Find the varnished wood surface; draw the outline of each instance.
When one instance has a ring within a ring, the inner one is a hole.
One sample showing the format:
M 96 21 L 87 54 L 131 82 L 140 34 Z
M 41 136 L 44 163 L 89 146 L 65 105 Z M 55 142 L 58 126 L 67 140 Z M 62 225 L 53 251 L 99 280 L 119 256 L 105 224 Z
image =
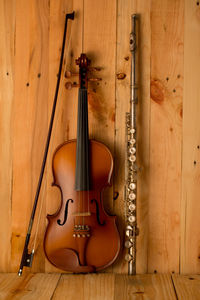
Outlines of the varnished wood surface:
M 22 300 L 27 299 L 50 300 L 63 300 L 67 299 L 74 300 L 78 299 L 83 300 L 138 300 L 142 299 L 151 300 L 196 300 L 200 299 L 200 275 L 189 275 L 185 276 L 181 275 L 159 274 L 148 274 L 132 276 L 117 274 L 104 274 L 76 275 L 49 274 L 27 274 L 20 278 L 15 273 L 5 274 L 0 274 L 0 299 L 3 300 L 18 299 Z
M 41 163 L 56 83 L 65 17 L 65 13 L 73 10 L 77 13 L 74 21 L 69 23 L 67 45 L 63 70 L 78 71 L 74 61 L 84 50 L 92 61 L 92 66 L 100 67 L 101 71 L 91 75 L 101 77 L 103 81 L 90 83 L 89 88 L 89 113 L 90 137 L 106 144 L 110 149 L 114 157 L 114 166 L 113 187 L 105 192 L 105 207 L 110 213 L 119 215 L 117 220 L 123 243 L 125 221 L 123 196 L 124 190 L 125 114 L 128 110 L 130 97 L 129 92 L 130 65 L 129 36 L 131 24 L 130 17 L 132 13 L 140 14 L 140 35 L 139 82 L 140 92 L 137 123 L 138 131 L 138 164 L 140 168 L 138 176 L 138 192 L 137 211 L 140 234 L 137 240 L 137 273 L 157 272 L 200 273 L 200 258 L 199 221 L 200 209 L 199 200 L 200 190 L 199 179 L 200 161 L 199 88 L 200 8 L 199 1 L 193 0 L 125 0 L 84 0 L 84 28 L 82 32 L 83 10 L 83 0 L 18 0 L 0 0 L 0 137 L 1 141 L 0 154 L 0 229 L 0 272 L 17 271 L 19 265 Z M 45 258 L 43 250 L 43 238 L 46 226 L 46 214 L 55 212 L 60 204 L 60 192 L 52 186 L 52 155 L 57 146 L 67 140 L 76 138 L 77 89 L 66 90 L 65 85 L 67 81 L 77 82 L 78 78 L 67 79 L 62 77 L 50 150 L 39 204 L 44 200 L 41 212 L 40 228 L 32 270 L 34 272 L 62 272 L 52 266 Z M 105 272 L 126 273 L 127 265 L 124 259 L 124 248 L 117 262 Z M 124 79 L 118 80 L 115 75 L 120 72 L 126 75 Z M 113 191 L 119 192 L 118 200 L 113 200 Z M 31 241 L 32 246 L 36 228 L 35 224 Z M 39 215 L 39 209 L 36 215 L 36 223 Z M 82 50 L 82 36 L 84 41 Z

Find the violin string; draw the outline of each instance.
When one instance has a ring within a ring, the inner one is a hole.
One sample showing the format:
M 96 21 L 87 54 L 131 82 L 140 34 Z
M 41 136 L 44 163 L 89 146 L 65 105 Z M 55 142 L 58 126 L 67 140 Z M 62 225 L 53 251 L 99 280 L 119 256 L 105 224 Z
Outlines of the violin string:
M 52 150 L 54 143 L 55 137 L 56 135 L 54 134 L 56 131 L 60 114 L 59 113 L 61 106 L 61 101 L 57 101 L 56 113 L 54 119 L 54 123 L 53 127 L 52 135 L 49 148 L 49 152 L 48 156 L 51 157 L 51 153 L 53 149 Z M 39 227 L 41 216 L 44 203 L 44 199 L 45 199 L 44 195 L 46 191 L 46 183 L 44 188 L 42 188 L 42 192 L 40 198 L 41 198 L 41 202 L 39 212 L 38 218 L 35 231 L 35 236 L 33 242 L 33 249 L 31 250 L 35 250 L 37 238 L 39 230 Z M 64 78 L 63 74 L 65 74 L 67 66 L 66 61 L 64 58 L 63 63 L 63 68 L 60 84 L 60 94 L 62 94 L 62 88 L 64 80 Z M 69 55 L 70 47 L 68 47 L 66 51 L 65 49 L 64 57 L 69 57 Z M 70 44 L 72 36 L 72 32 L 70 32 L 69 40 L 68 43 Z M 59 100 L 59 98 L 57 99 Z
M 83 207 L 83 193 L 84 195 L 83 191 L 78 191 L 79 197 L 78 196 L 79 202 L 79 206 L 78 204 L 80 214 L 79 215 L 79 225 L 81 225 L 81 220 L 82 218 L 82 223 L 84 223 L 84 216 L 81 217 L 81 212 L 84 212 Z M 82 0 L 82 54 L 84 51 L 84 0 Z
M 82 17 L 82 53 L 84 53 L 84 0 L 82 2 L 82 8 L 83 12 Z
M 79 225 L 81 225 L 81 195 L 82 191 L 79 191 L 79 213 L 80 211 L 79 220 Z
M 87 189 L 86 200 L 85 198 L 86 202 L 86 206 L 85 211 L 86 209 L 89 216 L 89 207 L 90 191 L 90 176 L 89 172 L 90 168 L 90 146 L 89 135 L 89 131 L 88 133 L 88 151 L 87 155 L 88 155 L 87 159 L 89 166 L 88 168 L 87 166 L 87 182 L 88 184 Z M 86 102 L 87 101 L 86 107 L 87 119 L 88 121 L 87 124 L 88 122 L 87 126 L 89 130 L 89 126 L 88 111 L 88 94 L 87 92 Z

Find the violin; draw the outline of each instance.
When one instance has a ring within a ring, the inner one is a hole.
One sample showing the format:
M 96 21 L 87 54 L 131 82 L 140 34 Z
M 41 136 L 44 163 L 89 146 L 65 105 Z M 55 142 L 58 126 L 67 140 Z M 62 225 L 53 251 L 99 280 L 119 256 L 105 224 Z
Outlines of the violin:
M 60 145 L 56 150 L 53 156 L 52 167 L 54 180 L 53 184 L 59 188 L 61 193 L 61 206 L 55 214 L 51 215 L 47 215 L 48 223 L 44 239 L 44 251 L 46 256 L 50 263 L 60 269 L 76 273 L 85 273 L 98 271 L 111 265 L 117 259 L 120 249 L 120 239 L 116 224 L 116 216 L 111 216 L 106 213 L 103 205 L 102 192 L 106 187 L 111 185 L 111 178 L 113 170 L 113 160 L 111 152 L 103 143 L 89 138 L 88 117 L 88 91 L 87 93 L 88 81 L 87 74 L 90 61 L 83 52 L 75 62 L 79 67 L 78 115 L 77 126 L 77 136 L 76 140 L 70 140 Z

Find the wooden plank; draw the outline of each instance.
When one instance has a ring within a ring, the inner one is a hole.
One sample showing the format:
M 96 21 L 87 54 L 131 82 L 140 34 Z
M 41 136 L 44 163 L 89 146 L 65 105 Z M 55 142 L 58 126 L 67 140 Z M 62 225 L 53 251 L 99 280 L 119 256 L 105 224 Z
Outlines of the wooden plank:
M 115 295 L 114 299 L 116 300 L 118 299 L 122 300 L 129 299 L 133 300 L 146 299 L 152 300 L 156 299 L 171 300 L 176 299 L 175 293 L 173 287 L 170 274 L 149 274 L 132 276 L 116 274 L 115 277 Z
M 184 87 L 183 110 L 183 147 L 182 180 L 182 191 L 181 214 L 181 273 L 194 274 L 200 272 L 200 228 L 199 224 L 200 204 L 199 198 L 200 190 L 199 180 L 200 172 L 200 138 L 199 115 L 200 108 L 199 101 L 200 86 L 199 85 L 199 74 L 200 62 L 199 58 L 200 44 L 199 35 L 200 37 L 200 27 L 199 18 L 200 8 L 197 1 L 185 1 L 185 21 L 184 26 L 185 30 L 184 41 Z
M 127 151 L 125 143 L 125 114 L 130 110 L 129 106 L 130 96 L 130 63 L 129 36 L 131 29 L 131 14 L 136 13 L 140 15 L 139 44 L 139 94 L 139 101 L 137 113 L 137 154 L 138 164 L 142 170 L 138 175 L 138 189 L 137 206 L 138 226 L 140 229 L 140 234 L 137 240 L 137 273 L 145 273 L 147 269 L 147 244 L 148 222 L 148 182 L 149 178 L 148 174 L 149 170 L 148 163 L 149 165 L 149 114 L 150 104 L 149 100 L 150 96 L 150 1 L 126 1 L 126 6 L 123 1 L 118 1 L 117 30 L 117 50 L 116 73 L 122 73 L 126 74 L 125 80 L 116 80 L 116 107 L 115 130 L 115 182 L 114 180 L 115 190 L 119 192 L 119 197 L 114 204 L 116 214 L 120 216 L 120 225 L 122 240 L 124 236 L 125 221 L 124 214 L 124 185 L 125 163 L 125 151 Z M 115 269 L 113 271 L 127 273 L 127 265 L 124 260 L 124 252 Z
M 3 272 L 9 271 L 10 264 L 11 248 L 10 242 L 11 236 L 11 226 L 12 188 L 12 139 L 10 138 L 12 135 L 12 111 L 13 91 L 14 69 L 13 71 L 14 48 L 15 18 L 14 1 L 0 1 L 0 63 L 1 67 L 0 80 L 0 122 L 0 137 L 1 141 L 0 154 L 1 167 L 0 178 L 0 219 L 1 233 L 0 254 L 1 252 L 0 261 L 0 270 Z
M 115 74 L 116 44 L 116 0 L 108 1 L 104 0 L 100 1 L 96 0 L 84 0 L 84 26 L 83 33 L 84 37 L 83 46 L 83 51 L 86 52 L 91 60 L 91 66 L 97 66 L 101 68 L 100 72 L 95 72 L 89 76 L 92 77 L 101 77 L 102 81 L 95 83 L 90 83 L 88 90 L 89 125 L 90 137 L 105 144 L 110 149 L 112 154 L 114 153 L 114 134 L 115 112 Z M 104 206 L 107 212 L 113 214 L 113 186 L 104 190 L 103 192 Z M 108 268 L 107 273 L 112 268 Z
M 151 114 L 150 137 L 150 172 L 149 213 L 149 232 L 148 255 L 148 272 L 152 272 L 156 270 L 163 272 L 179 271 L 180 225 L 181 171 L 182 120 L 183 67 L 183 18 L 184 4 L 182 0 L 170 1 L 161 1 L 153 0 L 151 4 Z
M 46 300 L 51 299 L 58 282 L 61 275 L 57 274 L 30 274 L 25 276 L 19 277 L 15 274 L 0 274 L 0 299 L 4 300 L 17 299 L 23 300 L 27 299 L 29 300 L 33 299 L 37 299 L 41 300 L 44 299 Z
M 78 299 L 83 300 L 85 299 L 90 300 L 94 300 L 92 299 L 98 300 L 102 299 L 107 300 L 112 300 L 114 296 L 114 274 L 89 274 L 87 275 L 62 275 L 61 279 L 52 299 L 53 300 L 62 300 L 67 299 L 74 300 Z
M 32 158 L 33 178 L 36 180 L 33 183 L 34 190 L 32 192 L 35 197 L 35 194 L 41 167 L 45 145 L 48 126 L 48 110 L 47 112 L 48 104 L 48 81 L 49 67 L 48 63 L 49 59 L 49 4 L 47 0 L 34 2 L 35 16 L 35 23 L 37 27 L 36 50 L 37 53 L 35 63 L 33 58 L 32 74 L 36 76 L 36 84 L 34 88 L 33 94 L 35 97 L 35 104 L 37 108 L 35 122 L 35 129 L 32 137 L 33 139 L 32 152 L 33 160 Z M 45 268 L 45 259 L 43 249 L 43 239 L 46 221 L 45 218 L 46 214 L 44 205 L 46 198 L 46 179 L 44 175 L 44 180 L 42 185 L 40 197 L 36 215 L 35 217 L 32 236 L 32 240 L 30 244 L 32 250 L 35 236 L 37 233 L 36 239 L 34 263 L 31 272 L 44 272 Z M 38 142 L 40 146 L 38 148 Z
M 138 1 L 137 9 L 136 12 L 140 14 L 139 44 L 139 100 L 137 116 L 138 118 L 138 140 L 137 138 L 138 146 L 138 165 L 141 169 L 138 173 L 138 187 L 137 185 L 138 193 L 137 211 L 139 234 L 136 245 L 137 245 L 136 272 L 139 273 L 147 273 L 148 259 L 148 212 L 149 180 L 150 180 L 149 171 L 150 129 L 150 78 L 151 56 L 151 35 L 150 16 L 151 18 L 150 5 L 151 1 Z
M 11 299 L 47 299 L 60 300 L 68 298 L 72 300 L 79 298 L 80 300 L 89 299 L 110 299 L 108 300 L 117 299 L 139 299 L 143 298 L 148 299 L 187 299 L 199 299 L 200 295 L 200 275 L 172 275 L 173 285 L 170 274 L 150 274 L 130 276 L 119 274 L 99 274 L 77 275 L 41 274 L 29 274 L 25 276 L 19 277 L 15 274 L 4 274 L 6 273 L 0 275 L 0 299 L 4 300 Z
M 172 277 L 173 283 L 176 290 L 176 292 L 178 299 L 185 300 L 190 299 L 195 300 L 199 300 L 200 298 L 200 275 L 183 275 L 174 274 Z
M 48 90 L 44 87 L 47 85 L 48 71 L 48 0 L 38 2 L 33 0 L 29 1 L 20 0 L 16 2 L 16 18 L 15 59 L 14 65 L 15 73 L 15 84 L 13 110 L 13 189 L 12 216 L 12 271 L 16 271 L 19 266 L 24 242 L 33 202 L 43 154 L 44 144 L 47 128 L 47 106 Z M 44 255 L 42 251 L 42 242 L 38 242 L 37 261 L 37 270 L 44 271 Z M 40 230 L 39 241 L 42 239 L 44 224 L 44 217 L 43 220 L 43 226 Z
M 113 155 L 114 149 L 114 134 L 115 112 L 115 74 L 116 44 L 116 0 L 111 1 L 85 0 L 84 3 L 84 25 L 83 34 L 84 36 L 83 49 L 88 55 L 92 62 L 90 66 L 97 66 L 101 68 L 102 71 L 93 73 L 93 77 L 101 77 L 102 81 L 95 83 L 90 83 L 88 91 L 89 116 L 90 138 L 93 138 L 105 144 L 110 149 Z M 106 189 L 104 193 L 104 205 L 108 211 L 113 213 L 112 209 L 113 207 L 113 186 L 112 188 Z

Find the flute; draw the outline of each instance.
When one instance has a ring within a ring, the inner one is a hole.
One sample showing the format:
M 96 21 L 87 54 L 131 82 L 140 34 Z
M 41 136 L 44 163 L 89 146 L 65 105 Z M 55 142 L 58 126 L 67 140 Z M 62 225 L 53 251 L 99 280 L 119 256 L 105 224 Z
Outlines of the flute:
M 136 237 L 139 233 L 137 226 L 136 204 L 137 196 L 137 170 L 138 170 L 136 162 L 136 132 L 137 134 L 136 125 L 136 105 L 138 101 L 137 69 L 138 57 L 138 25 L 139 17 L 136 13 L 131 16 L 132 30 L 130 36 L 131 67 L 130 88 L 130 112 L 126 112 L 126 153 L 125 176 L 125 219 L 126 217 L 125 247 L 127 248 L 127 252 L 125 258 L 128 263 L 128 274 L 132 275 L 136 274 Z

